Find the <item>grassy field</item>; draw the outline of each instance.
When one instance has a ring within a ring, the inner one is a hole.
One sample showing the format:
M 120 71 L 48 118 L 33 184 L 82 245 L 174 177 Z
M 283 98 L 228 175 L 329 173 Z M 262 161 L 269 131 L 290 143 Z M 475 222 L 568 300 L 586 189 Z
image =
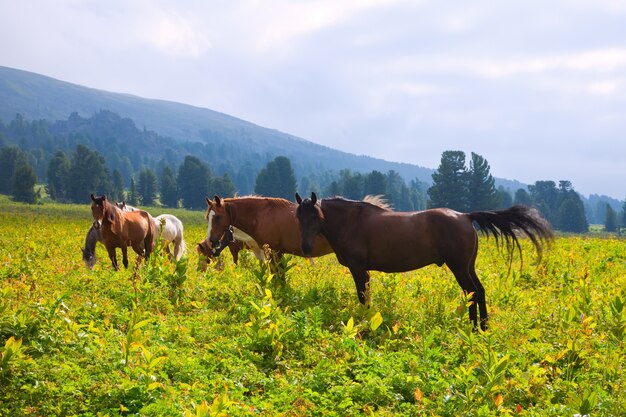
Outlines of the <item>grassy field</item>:
M 194 244 L 204 238 L 206 226 L 201 212 L 173 211 L 185 224 L 189 258 L 175 265 L 159 253 L 137 268 L 133 254 L 128 270 L 114 272 L 102 246 L 97 246 L 98 263 L 92 272 L 83 267 L 80 249 L 92 220 L 88 205 L 20 205 L 0 195 L 0 416 L 118 416 L 318 415 L 549 416 L 620 416 L 626 409 L 626 240 L 592 237 L 558 237 L 538 265 L 530 243 L 523 241 L 524 263 L 516 256 L 509 274 L 505 255 L 496 248 L 493 240 L 482 239 L 477 268 L 486 289 L 491 318 L 488 332 L 473 332 L 467 318 L 465 299 L 449 270 L 433 266 L 405 274 L 372 274 L 372 306 L 367 308 L 359 306 L 351 275 L 332 255 L 310 262 L 301 258 L 289 258 L 286 283 L 282 284 L 247 252 L 236 267 L 225 250 L 223 268 L 199 272 Z

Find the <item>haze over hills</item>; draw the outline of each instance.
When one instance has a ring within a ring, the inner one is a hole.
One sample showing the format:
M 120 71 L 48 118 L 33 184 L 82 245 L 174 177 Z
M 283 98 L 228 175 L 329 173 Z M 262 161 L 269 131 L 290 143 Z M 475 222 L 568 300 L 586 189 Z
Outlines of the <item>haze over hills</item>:
M 373 170 L 384 172 L 395 170 L 408 181 L 416 178 L 426 183 L 431 183 L 434 169 L 403 163 L 391 162 L 362 155 L 356 155 L 336 150 L 275 130 L 259 126 L 241 119 L 208 109 L 163 100 L 147 99 L 127 94 L 115 93 L 89 88 L 30 72 L 0 66 L 0 120 L 9 122 L 19 113 L 27 120 L 45 119 L 51 121 L 67 119 L 73 112 L 87 118 L 102 110 L 108 110 L 133 120 L 138 127 L 153 131 L 171 139 L 174 143 L 197 142 L 218 146 L 227 144 L 231 148 L 239 148 L 243 152 L 263 156 L 263 164 L 277 155 L 285 155 L 291 159 L 297 175 L 303 175 L 300 171 L 331 170 L 350 169 L 357 172 L 369 172 Z M 496 179 L 496 183 L 514 190 L 524 185 L 516 181 Z
M 219 146 L 226 143 L 231 147 L 239 147 L 243 151 L 265 156 L 267 160 L 279 155 L 285 155 L 291 159 L 295 169 L 314 170 L 338 170 L 346 168 L 359 172 L 395 170 L 408 181 L 415 178 L 430 184 L 433 170 L 409 164 L 390 162 L 366 156 L 359 156 L 335 150 L 276 130 L 268 129 L 234 117 L 211 110 L 173 102 L 143 98 L 126 94 L 114 93 L 85 87 L 29 72 L 4 67 L 0 67 L 0 119 L 9 123 L 18 113 L 28 120 L 45 119 L 51 121 L 67 119 L 70 114 L 75 112 L 84 117 L 89 117 L 102 110 L 108 110 L 133 120 L 138 127 L 153 131 L 178 143 L 197 142 Z

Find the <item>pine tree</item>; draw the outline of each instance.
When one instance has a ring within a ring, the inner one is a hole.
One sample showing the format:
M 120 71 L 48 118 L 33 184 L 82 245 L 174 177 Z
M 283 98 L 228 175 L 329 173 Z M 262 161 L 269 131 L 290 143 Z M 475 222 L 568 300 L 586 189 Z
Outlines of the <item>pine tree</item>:
M 161 203 L 167 207 L 174 208 L 178 207 L 178 193 L 176 181 L 174 173 L 168 165 L 163 170 L 160 187 L 161 187 Z
M 70 169 L 66 184 L 67 196 L 70 201 L 74 203 L 82 203 L 88 200 L 90 193 L 101 195 L 109 192 L 111 188 L 108 171 L 105 162 L 104 157 L 96 151 L 91 151 L 86 145 L 78 144 L 72 157 Z
M 280 156 L 269 162 L 268 162 L 265 168 L 261 170 L 257 178 L 254 192 L 260 195 L 283 198 L 291 200 L 295 194 L 297 184 L 290 160 L 286 157 Z
M 21 161 L 15 168 L 11 181 L 12 183 L 12 195 L 14 200 L 17 201 L 32 204 L 36 202 L 36 194 L 34 190 L 34 187 L 36 183 L 36 175 L 34 170 L 30 164 L 25 161 Z
M 140 200 L 140 196 L 135 182 L 134 178 L 131 177 L 130 182 L 130 187 L 129 192 L 127 196 L 129 204 L 134 206 L 139 205 Z
M 364 176 L 364 195 L 385 195 L 387 191 L 387 180 L 386 176 L 382 173 L 376 170 Z
M 442 155 L 440 164 L 436 172 L 432 174 L 433 184 L 427 191 L 430 199 L 429 203 L 429 207 L 445 207 L 464 212 L 468 210 L 468 174 L 465 165 L 465 154 L 461 151 L 445 151 Z
M 0 150 L 0 194 L 12 194 L 12 178 L 16 167 L 22 163 L 26 163 L 27 161 L 26 155 L 18 148 L 14 147 L 5 147 Z
M 137 185 L 138 191 L 142 205 L 147 206 L 153 206 L 157 196 L 157 187 L 158 187 L 156 175 L 152 169 L 148 168 L 145 168 L 140 171 Z
M 517 205 L 523 205 L 530 206 L 532 205 L 532 201 L 531 197 L 528 192 L 524 189 L 520 188 L 515 193 L 514 204 Z
M 488 210 L 492 210 L 498 208 L 500 204 L 500 196 L 495 187 L 495 181 L 490 172 L 490 167 L 487 161 L 481 156 L 472 152 L 471 155 L 470 167 L 468 175 L 469 211 Z
M 610 232 L 615 232 L 617 229 L 617 215 L 615 211 L 611 206 L 610 204 L 606 204 L 605 216 L 604 227 L 605 231 Z
M 50 160 L 47 172 L 47 191 L 51 199 L 58 201 L 64 201 L 66 197 L 66 185 L 68 181 L 70 166 L 70 161 L 66 154 L 62 151 L 57 151 Z
M 235 192 L 235 187 L 227 172 L 221 177 L 214 177 L 211 181 L 209 195 L 218 195 L 222 197 L 230 197 L 234 196 Z
M 179 192 L 182 200 L 183 207 L 190 209 L 202 209 L 206 207 L 205 197 L 212 197 L 208 195 L 210 183 L 212 177 L 210 167 L 196 157 L 189 155 L 185 157 L 183 164 L 179 167 L 178 180 L 177 180 Z
M 125 201 L 124 182 L 122 175 L 119 170 L 115 169 L 112 175 L 112 189 L 109 196 L 111 200 L 118 201 Z

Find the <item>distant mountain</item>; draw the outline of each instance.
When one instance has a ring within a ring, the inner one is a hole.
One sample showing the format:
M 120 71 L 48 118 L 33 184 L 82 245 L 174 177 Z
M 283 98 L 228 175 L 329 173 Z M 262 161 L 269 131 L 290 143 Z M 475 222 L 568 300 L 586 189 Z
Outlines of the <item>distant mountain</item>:
M 19 114 L 26 120 L 47 120 L 51 122 L 67 120 L 74 113 L 84 118 L 89 118 L 105 110 L 132 120 L 137 127 L 145 132 L 154 132 L 160 137 L 168 138 L 166 149 L 179 147 L 187 151 L 194 148 L 192 142 L 205 149 L 203 153 L 213 155 L 207 162 L 215 166 L 234 162 L 217 159 L 236 154 L 238 161 L 247 161 L 257 168 L 277 156 L 282 155 L 289 157 L 299 178 L 330 170 L 338 171 L 346 168 L 357 172 L 366 173 L 376 170 L 383 172 L 395 169 L 407 182 L 416 178 L 428 184 L 432 183 L 434 169 L 403 163 L 391 162 L 380 159 L 338 151 L 276 130 L 270 129 L 212 110 L 163 100 L 147 99 L 127 94 L 114 93 L 85 87 L 29 72 L 0 66 L 0 121 L 9 123 Z M 496 184 L 514 191 L 525 186 L 515 180 L 496 179 Z
M 408 181 L 415 178 L 430 183 L 433 170 L 408 164 L 390 162 L 366 156 L 359 156 L 331 149 L 276 130 L 268 129 L 234 117 L 207 109 L 161 100 L 146 99 L 131 95 L 115 93 L 84 87 L 33 73 L 0 66 L 0 119 L 8 124 L 19 113 L 27 120 L 45 119 L 51 121 L 64 120 L 74 113 L 87 118 L 102 110 L 108 110 L 133 120 L 138 127 L 153 131 L 178 143 L 197 142 L 219 146 L 226 145 L 262 156 L 265 162 L 279 155 L 285 155 L 291 159 L 295 169 L 301 169 L 305 171 L 350 169 L 359 172 L 395 170 Z

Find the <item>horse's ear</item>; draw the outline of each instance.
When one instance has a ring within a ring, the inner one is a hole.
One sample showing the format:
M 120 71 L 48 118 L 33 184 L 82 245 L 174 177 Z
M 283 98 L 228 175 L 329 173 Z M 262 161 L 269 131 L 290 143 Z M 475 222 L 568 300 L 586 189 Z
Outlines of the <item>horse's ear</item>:
M 298 204 L 301 204 L 302 203 L 302 199 L 300 195 L 296 192 L 295 197 Z
M 220 206 L 221 204 L 221 199 L 218 195 L 214 195 L 214 201 L 216 202 L 217 206 Z
M 212 202 L 207 196 L 205 196 L 205 200 L 206 200 L 208 206 L 211 207 L 213 203 Z
M 312 191 L 311 196 L 311 200 L 313 204 L 316 204 L 317 200 L 317 197 L 314 191 L 313 193 Z
M 95 197 L 93 193 L 91 193 L 90 198 L 91 196 L 91 200 L 95 202 Z

